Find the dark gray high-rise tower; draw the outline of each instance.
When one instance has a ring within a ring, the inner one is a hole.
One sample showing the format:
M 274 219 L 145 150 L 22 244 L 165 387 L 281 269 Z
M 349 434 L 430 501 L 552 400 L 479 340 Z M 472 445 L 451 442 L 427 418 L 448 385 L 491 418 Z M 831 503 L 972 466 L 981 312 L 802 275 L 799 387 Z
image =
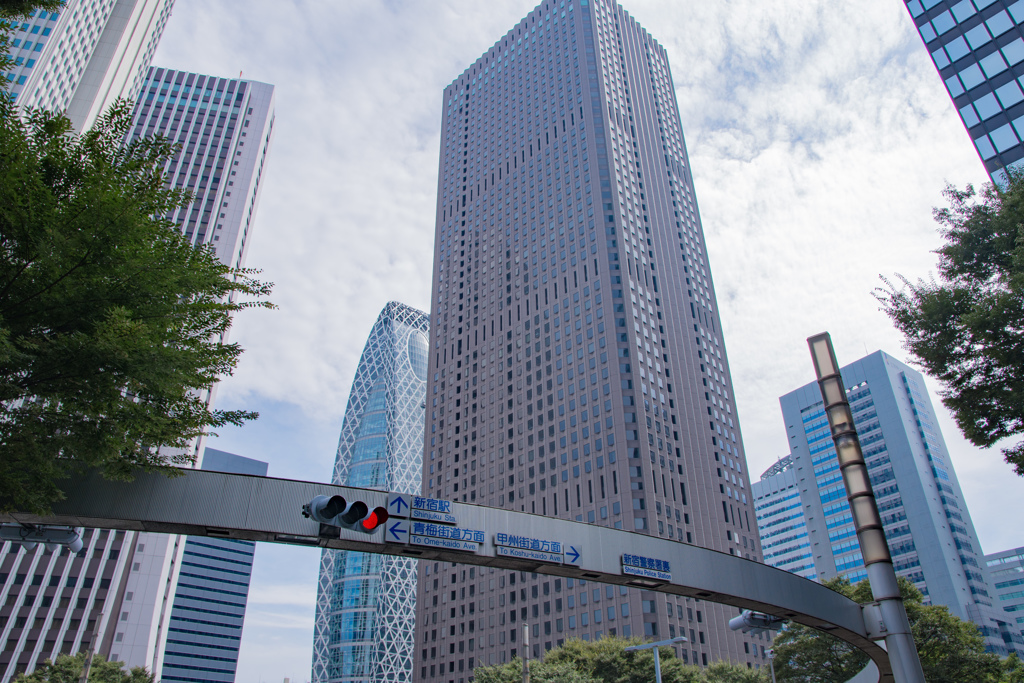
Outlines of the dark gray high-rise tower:
M 645 533 L 760 560 L 759 542 L 722 331 L 666 52 L 621 6 L 607 0 L 546 1 L 535 9 L 444 90 L 423 481 L 424 495 L 566 518 Z M 521 653 L 522 624 L 530 625 L 533 657 L 571 637 L 594 639 L 613 634 L 666 638 L 685 634 L 691 641 L 676 651 L 688 661 L 703 664 L 718 658 L 761 665 L 765 641 L 729 631 L 725 621 L 737 611 L 707 603 L 620 587 L 504 571 L 420 562 L 414 678 L 418 681 L 464 683 L 475 666 L 503 662 Z

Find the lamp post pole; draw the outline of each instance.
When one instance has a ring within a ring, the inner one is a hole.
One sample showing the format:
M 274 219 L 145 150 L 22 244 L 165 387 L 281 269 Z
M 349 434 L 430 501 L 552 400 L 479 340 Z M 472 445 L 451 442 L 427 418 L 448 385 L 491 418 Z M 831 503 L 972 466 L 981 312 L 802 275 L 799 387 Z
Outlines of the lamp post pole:
M 662 683 L 660 661 L 660 657 L 658 648 L 662 646 L 670 646 L 678 643 L 687 642 L 687 638 L 683 636 L 674 638 L 625 648 L 626 652 L 638 651 L 648 649 L 653 649 L 655 668 L 656 683 Z
M 770 668 L 771 679 L 772 683 L 776 683 L 776 679 L 774 669 L 774 660 L 775 656 L 774 649 L 768 649 L 766 652 L 767 657 L 769 662 Z
M 522 670 L 522 683 L 530 683 L 529 660 L 529 624 L 523 624 L 523 636 L 522 641 L 523 647 Z
M 885 632 L 885 641 L 896 683 L 926 683 L 899 588 L 890 553 L 850 408 L 834 350 L 828 332 L 807 339 L 833 440 L 873 597 L 877 603 Z

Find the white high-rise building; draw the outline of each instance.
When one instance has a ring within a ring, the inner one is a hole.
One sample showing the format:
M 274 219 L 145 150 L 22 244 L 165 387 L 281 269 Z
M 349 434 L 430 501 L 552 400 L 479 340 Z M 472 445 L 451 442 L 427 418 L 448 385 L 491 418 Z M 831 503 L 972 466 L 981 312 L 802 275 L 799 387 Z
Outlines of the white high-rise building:
M 4 74 L 16 102 L 23 108 L 42 108 L 67 112 L 76 130 L 86 130 L 118 98 L 135 99 L 145 79 L 151 60 L 173 7 L 174 0 L 68 0 L 59 12 L 34 11 L 29 19 L 17 23 L 11 34 L 11 57 L 16 61 L 13 70 Z
M 7 542 L 0 546 L 0 683 L 7 683 L 22 671 L 31 671 L 45 659 L 92 648 L 109 659 L 121 660 L 129 666 L 146 666 L 160 681 L 175 591 L 187 537 L 130 531 L 85 530 L 83 551 L 73 556 L 65 549 L 53 554 L 42 545 L 29 552 Z M 195 245 L 213 244 L 222 262 L 236 268 L 244 265 L 274 123 L 274 87 L 267 84 L 154 68 L 145 75 L 133 118 L 132 137 L 160 134 L 181 143 L 181 149 L 168 164 L 168 184 L 194 192 L 195 200 L 170 216 Z M 201 453 L 202 442 L 193 447 Z M 212 390 L 206 400 L 213 402 Z

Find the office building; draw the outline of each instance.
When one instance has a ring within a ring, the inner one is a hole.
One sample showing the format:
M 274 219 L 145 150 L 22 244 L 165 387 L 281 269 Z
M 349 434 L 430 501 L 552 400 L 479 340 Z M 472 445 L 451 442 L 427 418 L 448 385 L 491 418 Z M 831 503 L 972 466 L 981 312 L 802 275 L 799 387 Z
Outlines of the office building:
M 68 0 L 59 12 L 33 11 L 30 18 L 18 22 L 10 35 L 14 69 L 4 75 L 9 82 L 9 91 L 22 108 L 40 108 L 67 112 L 76 130 L 85 130 L 119 98 L 134 100 L 138 96 L 154 53 L 173 8 L 174 0 Z
M 752 483 L 752 491 L 760 536 L 763 561 L 770 565 L 812 580 L 817 579 L 805 517 L 791 456 L 787 455 L 763 473 L 759 481 Z
M 423 479 L 425 495 L 626 529 L 761 560 L 725 345 L 666 53 L 656 40 L 615 2 L 546 0 L 503 36 L 443 91 L 443 103 Z M 729 631 L 726 623 L 736 610 L 624 587 L 421 561 L 417 604 L 416 681 L 465 683 L 477 665 L 501 663 L 521 653 L 523 623 L 530 626 L 533 657 L 573 636 L 593 640 L 609 634 L 658 638 L 686 635 L 691 641 L 676 652 L 690 663 L 723 659 L 761 664 L 757 640 Z
M 162 682 L 234 683 L 255 547 L 255 542 L 211 537 L 188 537 L 185 544 L 171 610 L 162 668 Z M 259 476 L 267 476 L 268 463 L 206 447 L 203 457 L 202 470 Z
M 986 648 L 998 654 L 1007 654 L 1004 637 L 1008 629 L 1007 619 L 995 607 L 986 574 L 983 554 L 921 374 L 880 350 L 843 367 L 841 371 L 897 574 L 911 580 L 929 603 L 945 605 L 959 618 L 976 622 L 986 639 Z M 820 581 L 842 575 L 854 583 L 867 577 L 818 385 L 814 381 L 780 398 L 816 571 Z
M 1024 156 L 1024 69 L 1024 4 L 1018 0 L 903 0 L 990 176 L 997 181 L 1004 177 L 1003 167 L 1017 167 Z
M 28 553 L 8 543 L 0 547 L 0 644 L 0 683 L 7 683 L 20 671 L 33 670 L 37 664 L 62 652 L 74 653 L 93 645 L 101 655 L 122 660 L 129 666 L 146 666 L 160 681 L 177 577 L 186 543 L 185 537 L 137 532 L 85 530 L 83 551 L 72 558 L 64 551 L 53 555 L 41 546 Z M 170 217 L 196 245 L 213 244 L 221 261 L 233 267 L 244 267 L 273 129 L 274 113 L 273 86 L 251 81 L 226 79 L 156 68 L 149 70 L 133 115 L 132 136 L 161 134 L 183 144 L 168 168 L 169 185 L 194 191 L 196 200 Z M 193 446 L 197 456 L 204 450 L 201 440 Z M 205 398 L 213 403 L 214 389 Z
M 420 494 L 429 326 L 429 315 L 397 302 L 386 304 L 371 331 L 358 364 L 344 417 L 332 481 L 338 485 Z M 315 624 L 312 680 L 316 683 L 360 682 L 397 683 L 411 681 L 415 629 L 416 559 L 325 549 L 322 556 Z
M 1007 613 L 1006 618 L 1012 625 L 1010 630 L 1012 635 L 1019 636 L 1020 640 L 1011 637 L 1007 643 L 1008 647 L 1015 650 L 1019 658 L 1024 659 L 1024 547 L 1022 547 L 986 555 L 985 558 L 989 573 L 990 582 L 994 591 L 994 600 L 997 606 Z

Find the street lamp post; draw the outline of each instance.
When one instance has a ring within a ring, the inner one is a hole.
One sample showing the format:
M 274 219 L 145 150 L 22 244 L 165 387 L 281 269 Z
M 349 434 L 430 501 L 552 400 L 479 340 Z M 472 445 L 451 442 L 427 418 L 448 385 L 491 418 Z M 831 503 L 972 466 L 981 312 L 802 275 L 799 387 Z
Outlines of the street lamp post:
M 769 649 L 765 651 L 769 662 L 771 678 L 772 683 L 776 683 L 776 679 L 774 671 L 774 666 L 773 664 L 775 656 L 774 649 Z
M 683 636 L 679 637 L 625 648 L 626 652 L 638 651 L 653 648 L 655 667 L 656 683 L 662 683 L 660 661 L 660 657 L 658 648 L 662 646 L 670 646 L 678 643 L 687 642 L 687 638 Z
M 896 578 L 892 560 L 849 404 L 846 398 L 845 388 L 830 337 L 827 332 L 807 338 L 826 415 L 830 428 L 870 586 L 881 616 L 887 649 L 896 683 L 926 683 Z

